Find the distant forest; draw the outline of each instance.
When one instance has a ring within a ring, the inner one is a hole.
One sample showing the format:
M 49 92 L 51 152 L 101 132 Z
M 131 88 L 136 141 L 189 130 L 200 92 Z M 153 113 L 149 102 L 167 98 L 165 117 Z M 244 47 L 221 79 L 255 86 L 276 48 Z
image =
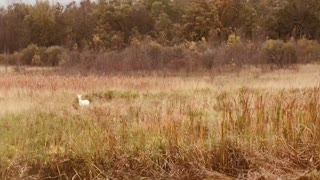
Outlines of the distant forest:
M 314 0 L 112 0 L 108 1 L 104 0 L 97 1 L 83 0 L 78 4 L 74 2 L 64 6 L 58 3 L 52 6 L 49 2 L 40 1 L 33 5 L 20 3 L 13 4 L 6 8 L 0 9 L 0 53 L 18 51 L 32 44 L 43 47 L 62 46 L 69 49 L 76 48 L 122 49 L 130 45 L 133 39 L 142 39 L 147 37 L 164 46 L 172 46 L 187 42 L 206 41 L 216 45 L 226 42 L 230 34 L 235 34 L 240 37 L 242 41 L 263 41 L 267 39 L 278 39 L 287 40 L 292 37 L 298 39 L 303 37 L 307 39 L 320 40 L 320 0 Z
M 15 65 L 54 66 L 63 65 L 67 71 L 102 72 L 141 70 L 161 70 L 165 69 L 195 71 L 206 69 L 215 69 L 226 66 L 239 67 L 246 65 L 261 65 L 266 64 L 282 68 L 289 67 L 293 64 L 304 63 L 320 62 L 320 0 L 314 0 L 108 0 L 93 1 L 83 0 L 78 3 L 72 2 L 67 5 L 53 4 L 48 1 L 39 1 L 33 5 L 21 3 L 16 3 L 0 10 L 0 64 Z

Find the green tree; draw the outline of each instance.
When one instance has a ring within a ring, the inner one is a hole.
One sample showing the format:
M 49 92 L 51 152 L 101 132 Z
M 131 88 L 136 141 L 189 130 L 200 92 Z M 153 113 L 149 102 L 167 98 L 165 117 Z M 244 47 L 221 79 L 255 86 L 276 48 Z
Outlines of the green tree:
M 97 34 L 101 40 L 105 43 L 105 46 L 113 48 L 122 48 L 130 44 L 130 40 L 137 32 L 141 34 L 146 35 L 150 34 L 154 27 L 154 22 L 150 15 L 143 4 L 138 4 L 133 5 L 129 2 L 123 2 L 122 4 L 101 2 L 99 3 L 99 7 L 95 14 L 98 21 L 96 29 Z
M 318 15 L 320 10 L 319 6 L 320 2 L 316 0 L 286 0 L 285 5 L 273 13 L 273 19 L 272 23 L 268 24 L 267 25 L 268 34 L 273 38 L 285 38 L 287 39 L 291 37 L 300 38 L 304 36 L 312 39 L 320 37 L 320 31 L 318 27 L 320 26 L 320 20 Z
M 71 49 L 75 45 L 81 49 L 85 47 L 88 47 L 93 44 L 92 41 L 92 37 L 93 37 L 96 25 L 96 19 L 93 14 L 96 8 L 96 4 L 88 0 L 82 0 L 79 7 L 75 2 L 70 3 L 64 7 L 58 4 L 55 7 L 56 11 L 55 12 L 55 18 L 56 24 L 55 26 L 58 32 L 56 39 L 60 42 L 54 45 L 63 44 L 67 47 Z
M 27 46 L 29 43 L 29 31 L 24 21 L 25 16 L 29 13 L 30 9 L 30 6 L 25 4 L 16 4 L 9 6 L 6 11 L 2 11 L 2 21 L 1 30 L 3 34 L 3 41 L 1 42 L 2 46 L 6 48 L 11 53 L 22 48 Z
M 217 9 L 214 3 L 210 1 L 198 0 L 193 0 L 189 7 L 187 8 L 183 17 L 183 31 L 186 39 L 194 41 L 199 41 L 203 39 L 201 38 L 207 38 L 209 35 L 210 30 L 212 30 L 221 27 L 220 23 Z
M 31 42 L 40 46 L 49 46 L 54 45 L 56 44 L 56 40 L 55 35 L 58 29 L 56 27 L 55 13 L 55 9 L 54 8 L 50 6 L 48 2 L 38 2 L 35 6 L 30 9 L 30 13 L 25 17 L 25 21 L 27 24 L 30 31 L 30 38 Z

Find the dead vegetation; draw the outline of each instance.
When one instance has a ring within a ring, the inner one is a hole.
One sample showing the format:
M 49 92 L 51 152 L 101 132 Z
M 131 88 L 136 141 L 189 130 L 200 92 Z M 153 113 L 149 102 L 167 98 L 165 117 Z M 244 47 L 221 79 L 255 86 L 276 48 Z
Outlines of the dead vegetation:
M 10 73 L 0 77 L 0 132 L 2 136 L 0 142 L 0 178 L 5 179 L 40 179 L 44 178 L 61 179 L 104 179 L 108 178 L 115 179 L 275 179 L 318 179 L 320 167 L 319 151 L 320 123 L 319 117 L 320 97 L 318 81 L 319 71 L 318 65 L 305 65 L 293 70 L 282 70 L 263 72 L 258 69 L 246 69 L 234 74 L 229 73 L 217 75 L 169 76 L 149 75 L 126 76 L 122 75 L 108 76 L 69 76 Z M 76 95 L 80 90 L 93 103 L 89 109 L 77 108 Z

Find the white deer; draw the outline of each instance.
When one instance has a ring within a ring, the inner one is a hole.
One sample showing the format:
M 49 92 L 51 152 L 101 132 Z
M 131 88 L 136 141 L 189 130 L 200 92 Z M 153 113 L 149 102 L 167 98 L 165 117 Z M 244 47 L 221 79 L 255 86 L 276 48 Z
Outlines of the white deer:
M 80 107 L 88 107 L 90 103 L 89 100 L 82 100 L 81 96 L 82 98 L 82 95 L 76 95 L 78 96 L 79 104 Z

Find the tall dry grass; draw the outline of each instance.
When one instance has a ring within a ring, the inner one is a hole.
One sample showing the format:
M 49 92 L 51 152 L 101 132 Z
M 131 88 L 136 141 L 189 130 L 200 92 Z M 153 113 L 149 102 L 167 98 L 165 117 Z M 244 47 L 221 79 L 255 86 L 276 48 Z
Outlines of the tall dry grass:
M 270 71 L 265 73 L 255 69 L 248 70 L 233 74 L 227 74 L 216 76 L 177 76 L 161 77 L 157 75 L 151 76 L 68 76 L 29 74 L 28 75 L 12 74 L 0 77 L 0 135 L 0 178 L 5 179 L 39 179 L 43 178 L 66 179 L 84 178 L 93 179 L 132 179 L 139 178 L 162 179 L 268 179 L 319 178 L 319 118 L 320 96 L 318 83 L 319 69 L 316 65 L 300 66 L 295 70 Z M 77 106 L 76 95 L 80 90 L 91 102 L 91 108 L 82 109 Z

